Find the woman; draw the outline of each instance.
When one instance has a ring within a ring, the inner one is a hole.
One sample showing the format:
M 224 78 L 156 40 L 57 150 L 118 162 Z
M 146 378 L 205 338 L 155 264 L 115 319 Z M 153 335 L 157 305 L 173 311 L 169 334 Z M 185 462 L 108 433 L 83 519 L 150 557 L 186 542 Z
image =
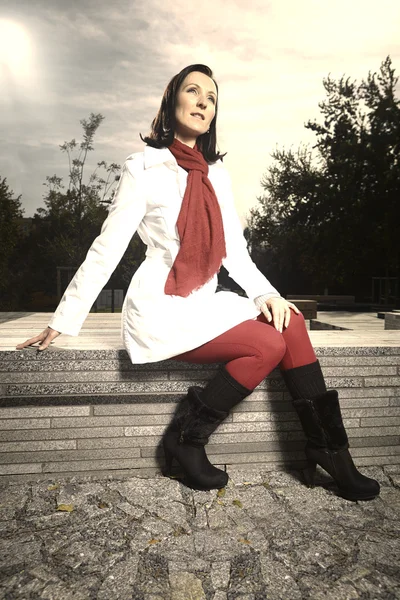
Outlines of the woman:
M 154 120 L 144 150 L 129 156 L 124 164 L 116 195 L 103 227 L 66 291 L 46 330 L 19 345 L 18 349 L 40 342 L 39 350 L 44 350 L 59 333 L 77 335 L 94 301 L 117 265 L 136 229 L 147 247 L 146 258 L 132 278 L 124 303 L 122 317 L 122 334 L 125 346 L 133 363 L 153 362 L 169 358 L 196 363 L 223 363 L 216 375 L 204 388 L 191 386 L 162 438 L 168 474 L 174 459 L 179 463 L 190 485 L 204 489 L 220 488 L 227 484 L 228 476 L 209 462 L 204 449 L 209 437 L 237 403 L 242 400 L 279 364 L 307 438 L 306 453 L 309 465 L 306 475 L 312 479 L 317 463 L 333 476 L 343 497 L 354 500 L 374 498 L 379 492 L 379 483 L 358 472 L 350 456 L 336 391 L 327 391 L 319 363 L 310 342 L 303 317 L 295 305 L 285 300 L 255 266 L 250 257 L 234 205 L 229 177 L 222 163 L 223 156 L 216 151 L 216 132 L 218 89 L 211 70 L 203 64 L 187 66 L 171 80 L 164 93 L 158 114 Z M 231 292 L 216 292 L 218 272 L 223 264 L 232 278 L 246 291 L 248 299 Z

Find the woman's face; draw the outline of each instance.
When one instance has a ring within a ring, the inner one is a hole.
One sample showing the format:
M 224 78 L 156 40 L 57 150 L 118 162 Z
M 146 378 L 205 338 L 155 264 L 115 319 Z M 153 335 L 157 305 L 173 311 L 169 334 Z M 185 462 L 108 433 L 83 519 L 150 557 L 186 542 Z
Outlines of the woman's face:
M 215 115 L 216 104 L 217 100 L 217 91 L 214 81 L 204 73 L 193 71 L 186 76 L 179 89 L 176 97 L 175 120 L 175 138 L 193 148 L 199 135 L 204 134 L 209 128 L 211 122 Z

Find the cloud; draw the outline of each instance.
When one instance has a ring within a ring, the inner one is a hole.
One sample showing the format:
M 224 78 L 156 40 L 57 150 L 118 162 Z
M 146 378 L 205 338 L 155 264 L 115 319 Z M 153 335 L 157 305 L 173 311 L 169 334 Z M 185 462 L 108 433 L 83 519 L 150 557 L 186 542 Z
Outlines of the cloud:
M 16 73 L 0 82 L 9 92 L 0 99 L 0 175 L 6 176 L 16 190 L 21 190 L 27 214 L 32 214 L 41 203 L 45 176 L 54 173 L 67 177 L 67 164 L 57 145 L 81 134 L 80 120 L 88 117 L 90 112 L 101 113 L 106 117 L 99 129 L 90 159 L 93 164 L 102 159 L 121 163 L 127 155 L 142 148 L 139 132 L 147 133 L 169 79 L 187 64 L 206 63 L 213 69 L 219 85 L 219 143 L 221 151 L 228 151 L 225 163 L 231 172 L 238 211 L 243 218 L 261 191 L 259 182 L 271 160 L 270 155 L 277 145 L 288 147 L 313 141 L 312 134 L 303 128 L 306 121 L 319 116 L 318 104 L 324 97 L 322 79 L 330 73 L 335 79 L 345 74 L 358 81 L 377 69 L 389 53 L 395 66 L 399 67 L 400 45 L 397 40 L 400 21 L 400 4 L 392 1 L 341 0 L 331 3 L 317 1 L 205 0 L 201 3 L 189 3 L 185 0 L 149 0 L 145 1 L 120 0 L 110 3 L 99 0 L 34 0 L 7 5 L 3 16 L 21 24 L 30 35 L 31 49 L 29 76 Z

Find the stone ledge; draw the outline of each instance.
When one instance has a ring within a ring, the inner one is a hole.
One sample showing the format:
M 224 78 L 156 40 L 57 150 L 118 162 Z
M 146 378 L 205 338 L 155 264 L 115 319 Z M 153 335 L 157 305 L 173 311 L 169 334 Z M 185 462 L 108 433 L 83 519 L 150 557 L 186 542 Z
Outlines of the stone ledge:
M 309 299 L 301 299 L 298 297 L 290 297 L 290 301 L 296 305 L 298 309 L 302 312 L 303 315 L 306 320 L 317 319 L 317 301 Z
M 400 330 L 400 312 L 392 312 L 388 313 L 389 312 L 385 313 L 385 330 Z
M 355 296 L 349 295 L 325 295 L 309 294 L 304 295 L 287 295 L 287 299 L 292 301 L 293 297 L 302 301 L 311 300 L 317 302 L 340 304 L 355 304 Z
M 0 352 L 1 365 L 0 424 L 0 471 L 4 480 L 44 476 L 60 473 L 159 473 L 163 463 L 159 442 L 176 404 L 190 385 L 204 385 L 213 375 L 219 364 L 192 364 L 171 360 L 132 366 L 124 349 L 52 348 L 42 354 L 34 350 Z M 376 345 L 362 345 L 354 346 L 338 343 L 340 338 L 335 337 L 336 345 L 316 346 L 316 352 L 326 376 L 327 386 L 338 388 L 344 418 L 356 464 L 387 466 L 400 464 L 400 437 L 399 433 L 400 401 L 400 338 L 398 332 L 388 332 L 391 343 L 385 343 L 386 332 L 375 336 Z M 210 438 L 209 457 L 225 469 L 253 464 L 264 470 L 278 465 L 290 468 L 304 464 L 304 435 L 279 371 L 275 369 L 231 415 Z M 314 332 L 323 336 L 329 334 L 351 336 L 354 332 Z
M 189 364 L 182 361 L 175 361 L 171 359 L 151 363 L 137 364 L 131 365 L 126 349 L 73 349 L 57 346 L 50 346 L 45 352 L 41 352 L 34 348 L 27 348 L 23 350 L 0 350 L 0 371 L 5 371 L 13 365 L 19 365 L 23 362 L 34 361 L 38 363 L 44 363 L 49 366 L 54 361 L 119 361 L 112 366 L 119 366 L 122 361 L 124 369 L 128 366 L 128 370 L 158 370 L 164 370 L 166 366 L 170 370 L 183 370 L 188 368 L 196 370 L 206 370 L 218 365 L 216 363 L 204 364 Z M 400 334 L 396 331 L 373 332 L 364 340 L 358 331 L 321 331 L 309 332 L 318 357 L 345 356 L 383 356 L 400 355 Z M 56 370 L 59 365 L 54 365 L 48 369 Z M 347 343 L 343 343 L 345 338 Z

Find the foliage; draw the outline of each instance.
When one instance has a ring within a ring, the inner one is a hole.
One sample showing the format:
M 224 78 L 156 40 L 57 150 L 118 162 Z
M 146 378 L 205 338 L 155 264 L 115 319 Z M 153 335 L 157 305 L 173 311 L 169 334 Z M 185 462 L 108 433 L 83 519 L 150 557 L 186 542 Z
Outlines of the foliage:
M 21 236 L 21 221 L 23 214 L 23 210 L 21 207 L 21 195 L 14 198 L 14 193 L 9 187 L 7 183 L 7 179 L 0 176 L 0 310 L 12 310 L 14 305 L 14 291 L 19 278 L 17 273 L 14 268 L 16 248 Z
M 397 79 L 389 56 L 381 65 L 379 73 L 370 74 L 358 85 L 343 76 L 338 82 L 328 76 L 323 82 L 327 97 L 319 105 L 323 118 L 323 123 L 308 121 L 304 126 L 315 133 L 317 140 L 312 149 L 301 147 L 296 151 L 277 150 L 272 155 L 274 162 L 262 179 L 265 194 L 258 199 L 259 205 L 250 211 L 249 229 L 252 246 L 264 250 L 275 277 L 275 283 L 284 287 L 283 292 L 300 292 L 281 276 L 284 271 L 307 283 L 315 293 L 322 293 L 328 286 L 333 293 L 354 291 L 355 284 L 364 292 L 369 289 L 372 276 L 400 276 L 400 167 L 399 163 L 400 141 L 400 103 L 395 94 Z
M 40 288 L 51 294 L 56 294 L 56 272 L 58 266 L 78 268 L 83 261 L 94 239 L 100 232 L 101 226 L 107 215 L 107 210 L 104 205 L 116 180 L 121 167 L 117 164 L 100 161 L 85 183 L 84 174 L 88 153 L 94 149 L 94 137 L 104 117 L 100 114 L 91 113 L 90 118 L 79 121 L 83 128 L 83 141 L 79 144 L 73 139 L 60 145 L 61 151 L 67 154 L 69 166 L 68 186 L 66 190 L 61 177 L 54 175 L 46 177 L 47 192 L 44 197 L 44 208 L 37 209 L 35 216 L 36 229 L 32 234 L 37 250 L 35 260 L 36 264 L 41 264 L 42 268 L 36 280 Z M 130 278 L 136 265 L 139 245 L 137 236 L 131 243 L 123 260 L 113 277 L 113 284 L 127 288 L 125 271 L 130 271 Z M 103 178 L 97 171 L 102 167 L 106 174 Z M 78 156 L 72 156 L 75 151 L 79 152 Z

